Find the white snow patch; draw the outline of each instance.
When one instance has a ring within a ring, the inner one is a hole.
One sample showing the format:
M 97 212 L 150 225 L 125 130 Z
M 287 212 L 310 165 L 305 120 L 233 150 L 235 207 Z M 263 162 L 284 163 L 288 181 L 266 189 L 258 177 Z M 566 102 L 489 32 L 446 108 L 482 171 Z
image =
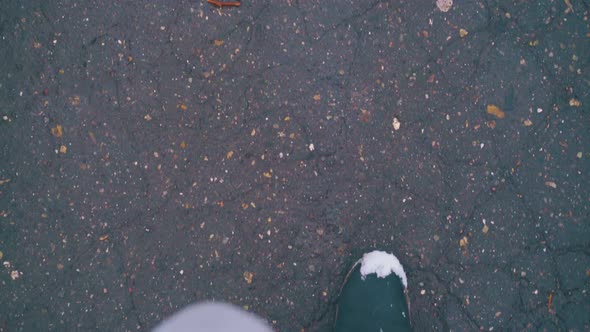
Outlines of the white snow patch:
M 405 288 L 407 288 L 407 278 L 403 267 L 397 258 L 392 254 L 382 251 L 375 250 L 369 253 L 364 254 L 362 259 L 360 260 L 361 264 L 361 278 L 364 280 L 367 274 L 376 273 L 378 278 L 385 278 L 393 272 L 400 278 Z

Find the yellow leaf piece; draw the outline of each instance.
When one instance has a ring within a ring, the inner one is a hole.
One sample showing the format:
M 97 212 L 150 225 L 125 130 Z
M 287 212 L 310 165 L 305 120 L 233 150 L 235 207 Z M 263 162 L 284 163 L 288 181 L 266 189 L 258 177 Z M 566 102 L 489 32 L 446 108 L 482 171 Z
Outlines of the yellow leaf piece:
M 226 155 L 226 159 L 231 159 L 233 156 L 234 152 L 230 150 L 231 151 L 228 151 Z
M 265 178 L 271 178 L 272 176 L 272 169 L 268 172 L 264 172 L 263 175 Z
M 489 229 L 488 225 L 484 225 L 482 229 L 482 232 L 485 234 L 487 234 L 489 230 Z
M 505 113 L 497 106 L 492 104 L 488 105 L 487 106 L 486 111 L 487 113 L 495 116 L 500 119 L 502 119 L 505 117 Z
M 533 41 L 529 41 L 529 46 L 530 46 L 534 47 L 539 45 L 539 41 L 537 40 L 531 40 Z
M 181 103 L 177 105 L 177 108 L 179 108 L 184 111 L 186 111 L 188 109 L 187 105 L 186 105 L 182 103 Z
M 53 136 L 58 137 L 58 138 L 63 136 L 63 130 L 62 126 L 58 124 L 56 127 L 52 128 L 51 127 L 51 132 Z
M 532 122 L 530 119 L 526 119 L 525 121 L 524 119 L 524 125 L 527 126 L 527 127 L 532 126 L 533 123 Z
M 321 98 L 320 94 L 317 94 L 313 96 L 313 98 L 315 101 L 319 101 Z
M 465 29 L 461 28 L 459 31 L 459 34 L 461 38 L 463 38 L 469 34 L 469 32 Z
M 225 41 L 216 39 L 215 41 L 214 39 L 214 45 L 216 46 L 220 46 L 224 44 L 224 42 Z
M 110 235 L 106 234 L 99 237 L 100 242 L 101 241 L 104 241 L 108 239 L 110 237 L 108 236 Z
M 4 252 L 0 251 L 0 261 L 3 257 L 3 253 Z
M 63 145 L 61 145 L 59 149 L 60 153 L 64 154 L 67 153 L 67 146 Z
M 185 149 L 187 145 L 188 144 L 184 141 L 183 140 L 180 144 L 180 147 L 183 149 Z

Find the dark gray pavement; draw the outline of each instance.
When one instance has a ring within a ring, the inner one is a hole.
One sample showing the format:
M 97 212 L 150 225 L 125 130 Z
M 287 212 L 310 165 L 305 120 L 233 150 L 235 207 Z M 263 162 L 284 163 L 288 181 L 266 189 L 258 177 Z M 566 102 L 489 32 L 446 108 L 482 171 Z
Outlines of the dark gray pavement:
M 405 265 L 409 278 L 412 320 L 417 331 L 523 330 L 528 331 L 588 331 L 590 327 L 590 2 L 581 0 L 527 1 L 455 1 L 445 13 L 431 0 L 377 1 L 246 1 L 238 8 L 217 9 L 203 1 L 37 1 L 0 1 L 0 253 L 0 331 L 146 331 L 184 305 L 207 298 L 235 303 L 266 318 L 277 331 L 329 331 L 339 288 L 349 265 L 367 250 L 377 248 L 395 253 Z

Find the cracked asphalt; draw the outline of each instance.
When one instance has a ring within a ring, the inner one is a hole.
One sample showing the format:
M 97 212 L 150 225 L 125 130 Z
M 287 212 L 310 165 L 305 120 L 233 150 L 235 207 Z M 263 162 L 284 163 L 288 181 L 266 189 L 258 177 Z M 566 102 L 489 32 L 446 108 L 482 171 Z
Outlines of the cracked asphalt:
M 240 7 L 217 9 L 204 1 L 0 0 L 0 262 L 0 331 L 146 331 L 181 307 L 198 300 L 228 301 L 263 316 L 278 331 L 330 331 L 340 284 L 349 267 L 362 253 L 375 248 L 395 253 L 408 272 L 412 321 L 416 331 L 516 330 L 521 331 L 588 331 L 590 327 L 590 55 L 590 2 L 581 0 L 507 1 L 455 0 L 448 11 L 441 11 L 434 0 L 359 1 L 243 1 Z

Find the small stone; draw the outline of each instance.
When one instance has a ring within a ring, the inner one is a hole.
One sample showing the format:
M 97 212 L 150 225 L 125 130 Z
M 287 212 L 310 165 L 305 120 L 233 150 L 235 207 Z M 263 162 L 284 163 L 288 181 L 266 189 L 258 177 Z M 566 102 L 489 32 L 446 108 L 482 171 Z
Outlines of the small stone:
M 393 125 L 394 130 L 396 130 L 396 131 L 400 129 L 401 124 L 397 118 L 395 117 L 394 116 L 392 123 L 392 127 Z
M 451 8 L 453 4 L 453 0 L 437 0 L 436 3 L 436 4 L 438 8 L 441 12 L 448 12 Z
M 423 288 L 420 292 L 421 295 L 425 295 L 426 293 L 426 292 Z
M 314 144 L 312 143 L 310 144 L 309 145 L 309 149 L 310 151 L 314 151 L 315 149 Z

